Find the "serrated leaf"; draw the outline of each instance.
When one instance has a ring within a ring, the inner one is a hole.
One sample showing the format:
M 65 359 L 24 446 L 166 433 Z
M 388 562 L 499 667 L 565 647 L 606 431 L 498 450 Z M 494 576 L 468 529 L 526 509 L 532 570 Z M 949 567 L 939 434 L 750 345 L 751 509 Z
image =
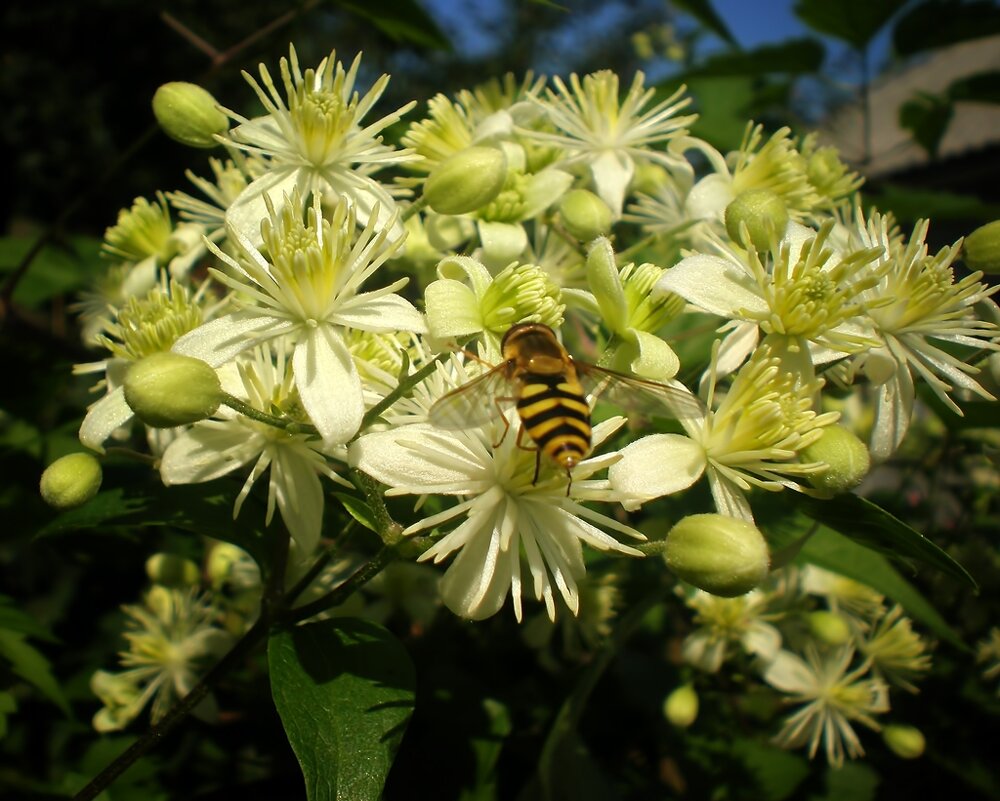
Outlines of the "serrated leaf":
M 894 49 L 902 56 L 912 55 L 919 52 L 936 49 L 960 42 L 1000 34 L 1000 10 L 992 0 L 983 0 L 971 2 L 955 2 L 951 0 L 932 0 L 917 4 L 896 23 L 893 33 Z
M 940 570 L 977 590 L 977 583 L 965 568 L 929 539 L 871 501 L 852 494 L 844 494 L 828 501 L 822 501 L 802 495 L 796 495 L 796 505 L 809 517 L 865 546 L 872 548 L 892 558 L 899 557 L 913 559 Z
M 909 0 L 843 0 L 833 3 L 828 0 L 798 0 L 794 7 L 795 14 L 806 24 L 817 31 L 842 40 L 859 50 L 865 47 L 881 29 Z
M 431 49 L 448 51 L 452 49 L 450 42 L 430 16 L 413 0 L 381 0 L 377 3 L 360 3 L 349 0 L 338 0 L 338 5 L 351 12 L 369 21 L 382 32 L 397 42 L 407 42 Z
M 52 673 L 50 662 L 42 653 L 26 642 L 25 635 L 0 629 L 0 657 L 8 662 L 12 671 L 37 689 L 67 716 L 71 714 L 68 702 L 58 682 Z
M 349 514 L 359 523 L 366 528 L 377 533 L 378 529 L 374 519 L 373 513 L 369 505 L 364 501 L 355 496 L 341 492 L 333 492 L 333 494 L 341 503 Z
M 272 694 L 288 738 L 303 771 L 308 801 L 377 801 L 413 709 L 415 677 L 412 663 L 404 647 L 385 628 L 361 619 L 339 618 L 304 625 L 274 634 L 269 640 L 268 657 Z
M 722 17 L 720 17 L 708 0 L 673 0 L 673 6 L 686 12 L 695 18 L 698 22 L 735 47 L 738 46 L 738 42 L 727 27 Z

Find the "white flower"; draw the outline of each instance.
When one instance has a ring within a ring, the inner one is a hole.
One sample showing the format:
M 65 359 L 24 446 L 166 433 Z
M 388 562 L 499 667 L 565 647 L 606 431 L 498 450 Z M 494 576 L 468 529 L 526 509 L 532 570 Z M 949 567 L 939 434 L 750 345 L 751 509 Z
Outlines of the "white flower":
M 225 406 L 216 413 L 221 419 L 200 421 L 176 438 L 166 449 L 160 463 L 161 478 L 166 485 L 197 483 L 213 480 L 249 464 L 253 467 L 236 499 L 233 516 L 237 516 L 255 481 L 270 468 L 266 521 L 269 525 L 276 506 L 302 558 L 315 550 L 321 533 L 325 493 L 319 477 L 352 487 L 332 470 L 320 442 L 304 434 L 290 434 L 281 429 L 237 414 Z M 262 411 L 273 413 L 277 410 L 294 419 L 301 414 L 290 367 L 285 358 L 284 348 L 279 345 L 275 359 L 266 348 L 258 348 L 254 355 L 220 371 L 223 390 Z
M 390 193 L 369 174 L 378 168 L 415 158 L 407 151 L 398 151 L 384 144 L 379 133 L 416 105 L 414 101 L 362 128 L 361 119 L 371 110 L 387 86 L 390 77 L 383 74 L 362 98 L 354 89 L 361 57 L 357 56 L 347 72 L 332 52 L 317 68 L 301 72 L 295 50 L 291 47 L 289 58 L 279 61 L 287 106 L 264 64 L 259 65 L 263 89 L 249 73 L 242 73 L 269 114 L 251 121 L 232 111 L 225 112 L 241 123 L 229 132 L 234 146 L 268 159 L 269 171 L 252 182 L 230 207 L 226 221 L 254 243 L 259 242 L 259 221 L 266 215 L 265 200 L 268 196 L 275 207 L 280 208 L 285 196 L 297 191 L 303 197 L 328 194 L 349 199 L 363 225 L 373 217 L 392 239 L 402 235 L 402 226 L 393 213 L 396 205 Z
M 653 150 L 650 146 L 668 141 L 683 134 L 685 127 L 696 119 L 693 115 L 678 117 L 674 115 L 690 103 L 690 98 L 679 99 L 686 89 L 681 88 L 671 96 L 647 110 L 643 110 L 656 94 L 654 88 L 644 89 L 644 75 L 638 71 L 624 99 L 620 100 L 618 76 L 610 71 L 604 70 L 585 76 L 582 82 L 576 74 L 571 75 L 569 89 L 558 77 L 554 79 L 557 91 L 548 90 L 546 99 L 532 98 L 547 114 L 558 132 L 518 130 L 527 138 L 562 148 L 566 154 L 559 164 L 585 166 L 589 171 L 595 191 L 610 207 L 616 219 L 621 216 L 626 191 L 635 171 L 636 162 L 655 162 L 668 168 L 684 162 L 683 157 L 664 151 Z
M 597 549 L 638 556 L 642 553 L 617 541 L 598 526 L 642 540 L 643 534 L 587 507 L 581 501 L 615 501 L 618 497 L 604 480 L 591 478 L 617 458 L 616 453 L 589 458 L 575 466 L 569 495 L 565 472 L 543 462 L 539 480 L 533 483 L 537 453 L 517 444 L 519 421 L 511 420 L 506 435 L 502 420 L 476 428 L 452 432 L 422 423 L 364 435 L 350 446 L 350 463 L 390 487 L 386 495 L 447 495 L 459 498 L 458 504 L 409 526 L 403 533 L 412 534 L 462 520 L 420 557 L 438 562 L 458 553 L 442 579 L 441 590 L 446 605 L 457 614 L 474 620 L 489 617 L 501 608 L 509 591 L 513 597 L 515 617 L 522 619 L 522 595 L 527 592 L 544 601 L 549 617 L 555 619 L 555 591 L 559 592 L 574 615 L 579 609 L 578 581 L 586 574 L 581 543 Z M 595 426 L 593 442 L 598 445 L 625 422 L 620 417 Z M 522 576 L 522 560 L 529 576 Z
M 821 428 L 836 421 L 837 413 L 816 414 L 812 409 L 812 398 L 822 384 L 818 381 L 802 385 L 794 375 L 782 370 L 778 359 L 770 355 L 768 347 L 762 345 L 738 374 L 717 409 L 711 410 L 714 398 L 718 347 L 714 350 L 709 372 L 708 405 L 701 415 L 680 418 L 687 434 L 655 434 L 639 439 L 622 450 L 622 459 L 608 470 L 612 486 L 632 499 L 625 506 L 636 506 L 650 499 L 684 490 L 706 474 L 719 513 L 754 521 L 746 495 L 753 485 L 769 490 L 802 489 L 794 478 L 824 469 L 823 463 L 796 463 L 798 453 L 821 436 Z
M 685 597 L 685 604 L 695 612 L 696 629 L 684 639 L 682 650 L 685 661 L 707 672 L 714 673 L 720 669 L 732 646 L 738 644 L 745 651 L 767 662 L 775 657 L 781 646 L 782 638 L 777 628 L 769 622 L 767 612 L 770 594 L 758 588 L 744 595 L 733 598 L 724 598 L 699 590 L 694 590 Z
M 836 768 L 843 764 L 845 754 L 852 759 L 862 755 L 864 751 L 851 723 L 857 722 L 877 731 L 881 728 L 873 716 L 889 711 L 888 688 L 879 678 L 865 678 L 872 664 L 868 660 L 851 670 L 854 653 L 853 645 L 822 652 L 811 645 L 806 648 L 805 659 L 783 649 L 766 667 L 763 678 L 769 685 L 790 696 L 787 702 L 804 704 L 788 718 L 775 740 L 782 747 L 791 748 L 807 745 L 810 758 L 814 757 L 822 742 L 829 763 Z
M 365 411 L 360 376 L 343 337 L 347 327 L 373 332 L 425 331 L 423 317 L 410 303 L 394 293 L 407 283 L 406 277 L 374 292 L 359 293 L 360 286 L 397 250 L 403 240 L 388 241 L 385 228 L 375 235 L 378 225 L 374 216 L 356 237 L 354 206 L 338 201 L 329 220 L 323 218 L 317 197 L 303 222 L 302 200 L 297 194 L 279 211 L 272 209 L 261 226 L 268 258 L 234 228 L 229 233 L 240 249 L 236 260 L 213 247 L 215 254 L 233 269 L 230 275 L 214 270 L 216 278 L 258 305 L 248 305 L 189 333 L 174 344 L 174 351 L 220 366 L 253 345 L 286 336 L 295 343 L 292 360 L 297 390 L 306 411 L 326 443 L 345 443 L 358 429 Z

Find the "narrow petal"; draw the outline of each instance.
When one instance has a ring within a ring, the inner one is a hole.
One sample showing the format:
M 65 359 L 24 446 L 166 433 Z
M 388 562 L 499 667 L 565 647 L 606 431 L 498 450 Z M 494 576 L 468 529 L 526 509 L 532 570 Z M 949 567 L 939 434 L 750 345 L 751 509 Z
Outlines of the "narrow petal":
M 324 506 L 324 496 L 319 476 L 308 462 L 284 448 L 276 448 L 271 470 L 271 483 L 275 486 L 277 506 L 292 538 L 300 548 L 301 556 L 309 555 L 315 550 L 320 538 Z
M 678 434 L 648 435 L 621 450 L 622 459 L 609 468 L 609 478 L 614 489 L 627 495 L 647 500 L 680 491 L 690 486 L 702 475 L 707 463 L 704 448 L 692 439 Z
M 294 376 L 304 408 L 326 444 L 347 442 L 360 427 L 364 412 L 364 407 L 361 383 L 353 359 L 339 334 L 328 325 L 322 325 L 310 330 L 307 336 L 296 346 L 293 357 Z
M 616 220 L 621 217 L 626 190 L 634 172 L 634 163 L 629 155 L 612 150 L 608 150 L 591 163 L 590 168 L 594 183 L 596 193 L 609 207 Z
M 418 333 L 426 333 L 426 325 L 424 317 L 410 302 L 397 295 L 374 292 L 358 295 L 343 304 L 333 316 L 332 321 L 338 324 L 371 332 L 387 332 L 406 331 Z
M 221 366 L 252 346 L 292 331 L 293 324 L 288 320 L 247 310 L 242 310 L 213 320 L 189 332 L 176 341 L 172 348 L 173 352 L 200 359 L 215 367 Z
M 493 518 L 487 518 L 491 524 L 480 529 L 463 548 L 446 572 L 440 583 L 442 599 L 452 612 L 468 619 L 479 620 L 490 617 L 502 608 L 511 584 L 511 572 L 510 563 L 501 552 L 499 526 L 493 525 Z
M 664 273 L 657 283 L 654 292 L 673 292 L 693 304 L 709 312 L 730 318 L 737 316 L 744 309 L 754 314 L 765 314 L 768 307 L 751 278 L 734 264 L 715 256 L 699 254 L 686 258 Z
M 125 399 L 123 387 L 118 387 L 93 404 L 88 410 L 79 430 L 79 438 L 82 444 L 93 450 L 104 453 L 103 444 L 112 434 L 116 430 L 130 421 L 134 414 Z
M 262 436 L 250 434 L 245 425 L 214 422 L 196 425 L 175 439 L 166 449 L 160 463 L 161 478 L 166 485 L 200 483 L 220 477 L 250 462 L 259 454 L 263 446 Z

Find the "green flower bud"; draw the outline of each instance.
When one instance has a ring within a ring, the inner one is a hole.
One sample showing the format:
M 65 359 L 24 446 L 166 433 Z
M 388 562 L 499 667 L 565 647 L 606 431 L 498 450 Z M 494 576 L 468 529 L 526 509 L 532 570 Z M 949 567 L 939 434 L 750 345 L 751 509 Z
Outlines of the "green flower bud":
M 157 553 L 148 558 L 145 564 L 146 574 L 152 582 L 166 587 L 183 588 L 199 584 L 200 574 L 198 566 L 191 560 L 177 555 L 164 553 Z
M 686 516 L 672 528 L 667 537 L 664 557 L 669 568 L 681 579 L 709 593 L 724 597 L 733 597 L 747 593 L 763 581 L 767 574 L 769 565 L 769 554 L 766 542 L 760 531 L 751 522 L 719 514 L 710 513 Z
M 904 759 L 914 759 L 920 757 L 924 752 L 926 745 L 925 737 L 920 730 L 912 726 L 894 724 L 886 726 L 882 729 L 882 736 L 887 746 L 898 756 Z
M 970 270 L 976 270 L 991 274 L 1000 273 L 1000 219 L 979 227 L 965 238 L 963 246 L 963 257 Z
M 425 183 L 423 196 L 431 209 L 442 214 L 456 215 L 474 211 L 491 202 L 501 192 L 507 176 L 507 160 L 502 150 L 488 147 L 470 147 L 446 159 L 429 175 Z
M 124 393 L 126 402 L 143 422 L 155 428 L 167 428 L 195 422 L 212 415 L 221 403 L 222 393 L 220 382 L 214 370 L 205 362 L 195 358 L 169 352 L 159 352 L 145 357 L 130 366 L 124 380 Z
M 40 494 L 47 504 L 57 509 L 67 509 L 81 505 L 96 495 L 100 487 L 102 479 L 102 472 L 100 464 L 96 458 L 89 453 L 79 452 L 61 457 L 48 466 L 43 473 L 40 480 Z
M 789 220 L 788 212 L 782 199 L 775 193 L 765 189 L 752 189 L 742 193 L 728 205 L 725 211 L 725 220 L 727 232 L 733 241 L 745 247 L 750 244 L 758 251 L 766 251 L 783 236 Z M 744 223 L 749 233 L 750 242 L 744 242 L 741 229 Z
M 871 465 L 869 452 L 865 443 L 849 430 L 839 425 L 825 427 L 820 438 L 801 452 L 802 458 L 808 461 L 825 462 L 830 468 L 822 473 L 814 474 L 809 478 L 816 488 L 833 493 L 845 492 L 859 485 L 868 473 Z
M 810 632 L 823 643 L 834 646 L 846 644 L 851 636 L 851 631 L 846 621 L 841 615 L 825 610 L 819 610 L 809 614 L 807 618 Z
M 674 726 L 680 728 L 686 728 L 693 724 L 697 717 L 699 709 L 699 697 L 691 684 L 685 684 L 673 690 L 666 698 L 663 705 L 663 713 L 666 719 Z
M 645 161 L 637 164 L 630 185 L 631 192 L 653 195 L 662 187 L 672 183 L 671 175 L 661 165 Z
M 217 101 L 209 92 L 195 84 L 183 82 L 170 82 L 159 87 L 153 97 L 152 106 L 154 114 L 160 126 L 169 137 L 185 145 L 200 148 L 213 148 L 219 144 L 212 136 L 225 132 L 229 128 L 228 118 L 218 107 Z
M 559 207 L 563 223 L 571 235 L 583 242 L 589 242 L 598 237 L 609 234 L 612 223 L 611 210 L 603 200 L 593 193 L 583 189 L 575 189 L 568 192 L 563 198 Z

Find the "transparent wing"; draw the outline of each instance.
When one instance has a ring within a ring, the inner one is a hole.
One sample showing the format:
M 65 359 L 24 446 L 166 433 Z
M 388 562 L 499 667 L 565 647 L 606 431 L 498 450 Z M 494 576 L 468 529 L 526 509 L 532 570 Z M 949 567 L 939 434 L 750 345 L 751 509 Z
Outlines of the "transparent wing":
M 428 416 L 429 422 L 436 427 L 453 430 L 478 427 L 496 418 L 499 413 L 497 403 L 502 407 L 514 402 L 516 393 L 508 377 L 507 363 L 497 366 L 443 396 L 430 408 Z
M 707 413 L 704 403 L 696 396 L 681 385 L 671 385 L 627 375 L 578 360 L 574 360 L 579 379 L 586 393 L 635 413 L 648 417 L 657 417 L 675 419 L 685 419 L 701 417 Z

